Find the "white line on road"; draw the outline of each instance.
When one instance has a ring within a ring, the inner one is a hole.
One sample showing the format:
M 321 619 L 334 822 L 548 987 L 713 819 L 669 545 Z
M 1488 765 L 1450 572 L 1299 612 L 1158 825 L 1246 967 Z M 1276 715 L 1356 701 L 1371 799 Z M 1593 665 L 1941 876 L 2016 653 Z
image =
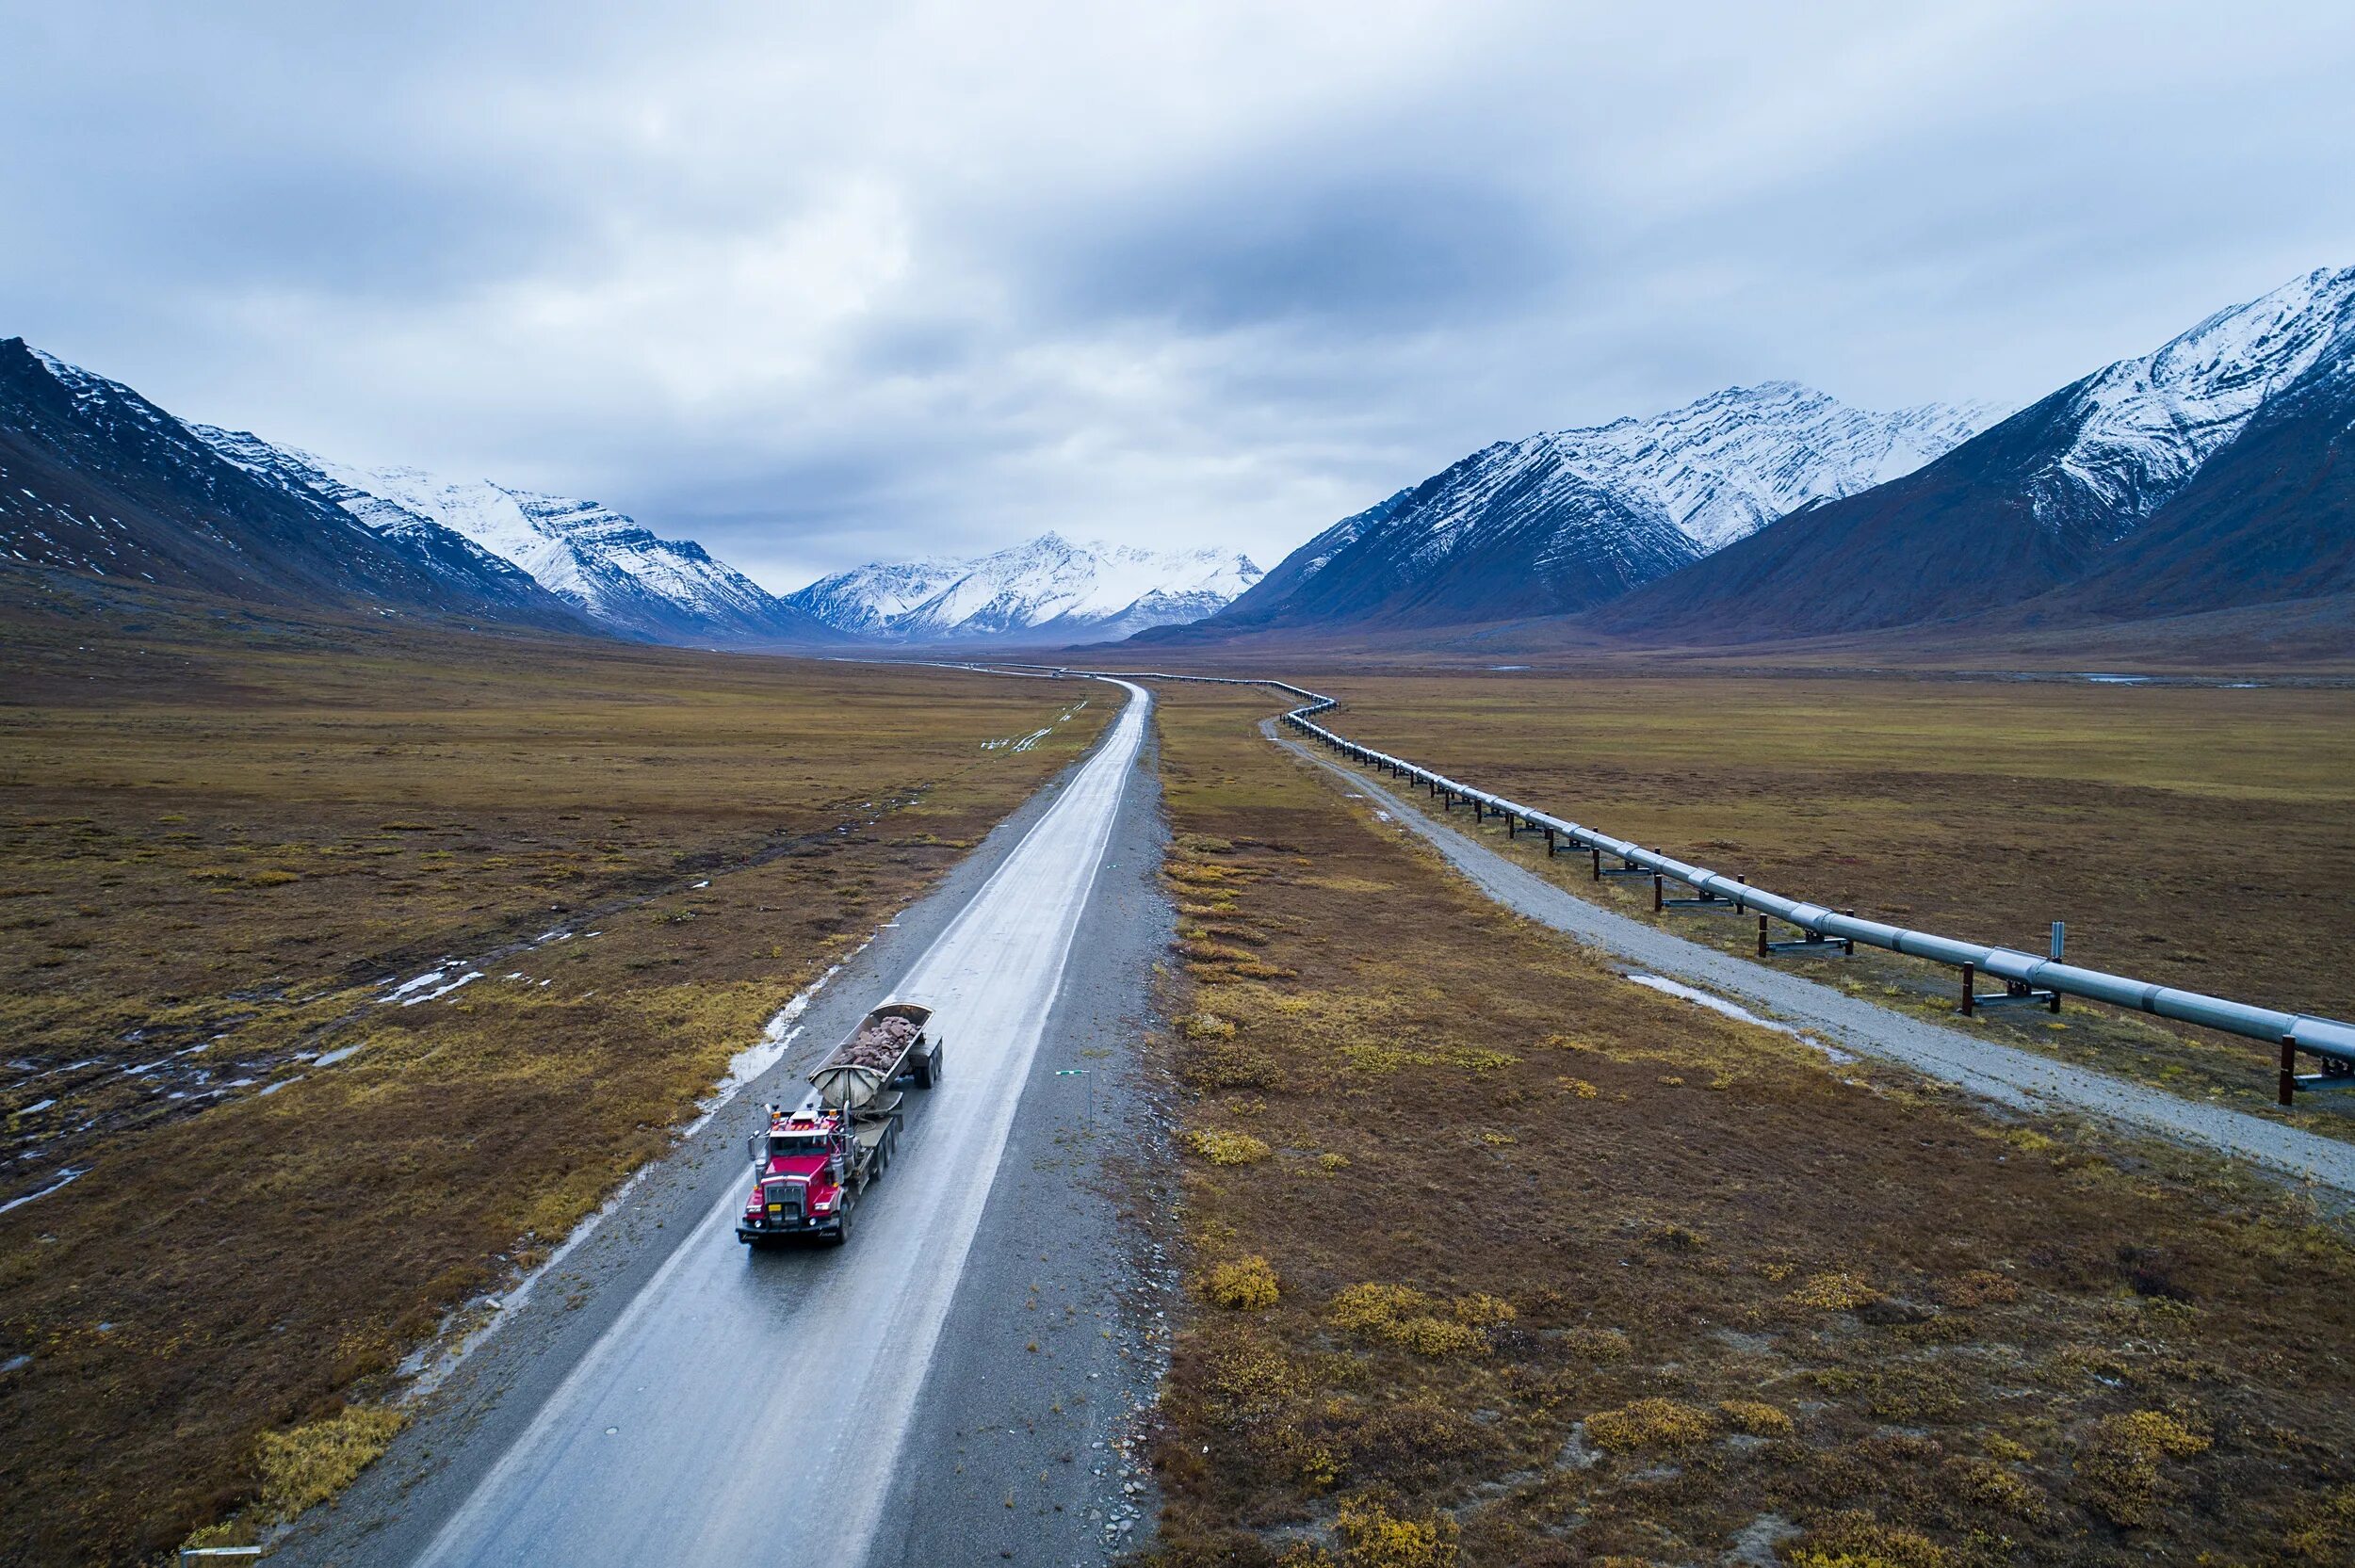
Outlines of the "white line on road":
M 419 1558 L 427 1565 L 716 1563 L 858 1564 L 868 1551 L 966 1253 L 973 1244 L 1020 1096 L 1143 736 L 1150 697 L 1124 681 L 1130 701 L 1099 749 L 908 973 L 895 994 L 933 1005 L 944 1051 L 944 1081 L 919 1099 L 890 1173 L 859 1206 L 857 1236 L 841 1251 L 747 1255 L 729 1235 L 743 1191 L 732 1187 L 573 1369 Z

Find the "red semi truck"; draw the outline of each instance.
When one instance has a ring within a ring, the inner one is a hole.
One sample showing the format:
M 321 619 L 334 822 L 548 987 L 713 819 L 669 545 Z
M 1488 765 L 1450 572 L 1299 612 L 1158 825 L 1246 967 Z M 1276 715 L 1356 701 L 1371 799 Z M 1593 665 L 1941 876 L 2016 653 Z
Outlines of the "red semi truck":
M 928 1089 L 941 1080 L 942 1043 L 928 1032 L 933 1010 L 919 1004 L 893 1002 L 877 1007 L 810 1075 L 811 1090 L 797 1107 L 770 1105 L 767 1130 L 751 1134 L 747 1146 L 754 1168 L 754 1186 L 736 1231 L 740 1241 L 756 1248 L 814 1237 L 837 1245 L 848 1239 L 859 1196 L 888 1168 L 901 1137 L 906 1087 Z

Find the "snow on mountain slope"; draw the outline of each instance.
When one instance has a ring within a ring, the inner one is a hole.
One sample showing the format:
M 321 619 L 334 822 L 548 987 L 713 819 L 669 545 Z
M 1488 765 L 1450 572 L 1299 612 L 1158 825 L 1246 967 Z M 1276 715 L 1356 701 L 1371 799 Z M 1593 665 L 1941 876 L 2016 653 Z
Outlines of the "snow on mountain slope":
M 1725 389 L 1659 416 L 1555 431 L 1495 445 L 1322 534 L 1277 566 L 1257 592 L 1196 626 L 1153 633 L 1154 641 L 1195 641 L 1260 629 L 1325 627 L 1376 619 L 1403 625 L 1454 624 L 1573 612 L 1604 603 L 1685 566 L 1791 512 L 1866 490 L 1930 461 L 1989 422 L 1990 411 L 1926 405 L 1886 414 L 1857 409 L 1794 382 Z
M 1590 624 L 1606 633 L 1681 641 L 1753 639 L 1846 633 L 2015 613 L 2020 623 L 2233 608 L 2299 594 L 2340 592 L 2346 509 L 2337 478 L 2348 406 L 2339 371 L 2355 361 L 2355 267 L 2314 270 L 2254 300 L 2217 313 L 2147 355 L 2112 364 L 2064 386 L 1915 472 L 1862 493 L 1805 509 L 1596 613 Z
M 398 534 L 424 523 L 446 528 L 527 573 L 543 587 L 607 627 L 658 640 L 759 642 L 830 639 L 832 635 L 690 541 L 664 541 L 628 516 L 598 504 L 479 481 L 453 481 L 413 468 L 362 469 L 268 443 L 249 433 L 195 428 L 223 457 L 253 473 L 309 489 L 382 534 Z
M 892 622 L 958 580 L 967 569 L 965 563 L 936 557 L 901 563 L 871 563 L 822 578 L 788 596 L 787 602 L 836 629 L 856 636 L 890 636 Z
M 0 546 L 11 562 L 282 606 L 413 613 L 578 632 L 587 630 L 573 611 L 512 566 L 423 519 L 400 535 L 379 535 L 309 489 L 258 475 L 223 457 L 196 430 L 128 387 L 10 338 L 0 341 Z
M 1885 414 L 1859 409 L 1795 382 L 1779 380 L 1722 390 L 1651 419 L 1623 418 L 1600 427 L 1567 429 L 1532 439 L 1558 452 L 1572 475 L 1665 518 L 1708 554 L 1803 506 L 1855 493 L 1918 468 L 1991 423 L 1994 410 L 1925 405 Z
M 2234 439 L 2265 402 L 2300 378 L 2355 328 L 2355 267 L 2314 270 L 2247 303 L 2218 312 L 2148 355 L 2117 363 L 2079 382 L 2067 412 L 2077 423 L 2076 438 L 2030 481 L 2032 502 L 2038 515 L 2076 515 L 2089 500 L 2115 517 L 2114 536 L 2121 535 L 2181 489 L 2207 459 Z
M 867 566 L 821 579 L 788 597 L 787 603 L 842 631 L 905 641 L 1025 638 L 1115 639 L 1143 628 L 1198 619 L 1226 605 L 1259 579 L 1259 571 L 1246 557 L 1215 548 L 1161 553 L 1101 543 L 1074 543 L 1051 534 L 964 563 L 935 560 Z

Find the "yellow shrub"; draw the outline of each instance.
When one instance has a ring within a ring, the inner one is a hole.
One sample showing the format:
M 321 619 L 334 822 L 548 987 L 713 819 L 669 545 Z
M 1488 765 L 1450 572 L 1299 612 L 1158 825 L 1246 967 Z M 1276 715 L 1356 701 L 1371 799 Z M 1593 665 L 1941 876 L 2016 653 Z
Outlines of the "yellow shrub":
M 1410 1286 L 1368 1282 L 1349 1286 L 1337 1294 L 1327 1310 L 1327 1317 L 1335 1326 L 1349 1331 L 1378 1331 L 1402 1316 L 1425 1313 L 1431 1304 L 1428 1297 Z
M 1452 1519 L 1437 1514 L 1419 1521 L 1395 1515 L 1374 1500 L 1352 1498 L 1341 1503 L 1333 1528 L 1343 1546 L 1341 1561 L 1345 1568 L 1454 1568 L 1460 1560 L 1457 1526 Z
M 2163 1412 L 2147 1411 L 2103 1417 L 2079 1450 L 2075 1468 L 2096 1509 L 2115 1523 L 2125 1527 L 2143 1523 L 2174 1491 L 2159 1472 L 2162 1458 L 2184 1458 L 2206 1450 L 2211 1442 Z
M 1440 1317 L 1440 1304 L 1422 1292 L 1405 1285 L 1366 1283 L 1344 1288 L 1327 1307 L 1326 1317 L 1337 1328 L 1378 1338 L 1420 1355 L 1431 1357 L 1485 1352 L 1488 1348 L 1485 1326 L 1510 1319 L 1514 1313 L 1509 1303 L 1481 1294 L 1462 1298 L 1447 1309 L 1451 1316 Z
M 1482 1352 L 1488 1349 L 1486 1335 L 1479 1328 L 1450 1319 L 1425 1316 L 1397 1320 L 1383 1331 L 1387 1338 L 1418 1355 L 1432 1357 Z
M 1265 1257 L 1255 1254 L 1216 1265 L 1210 1269 L 1202 1285 L 1202 1293 L 1212 1304 L 1230 1310 L 1261 1310 L 1275 1305 L 1280 1296 L 1279 1280 Z
M 1806 1541 L 1785 1556 L 1789 1568 L 1944 1568 L 1948 1559 L 1942 1548 L 1916 1532 L 1883 1525 L 1864 1513 L 1845 1513 L 1810 1534 Z
M 1738 1431 L 1756 1436 L 1776 1437 L 1790 1435 L 1795 1430 L 1795 1424 L 1788 1413 L 1762 1401 L 1744 1399 L 1730 1399 L 1719 1402 L 1717 1409 Z
M 1319 1156 L 1318 1164 L 1325 1172 L 1337 1172 L 1349 1168 L 1352 1163 L 1347 1156 L 1335 1152 L 1328 1152 Z
M 261 1506 L 273 1517 L 286 1521 L 338 1494 L 383 1451 L 407 1420 L 403 1413 L 390 1409 L 353 1406 L 326 1420 L 283 1431 L 264 1432 L 259 1441 L 257 1463 L 262 1481 Z
M 1595 1085 L 1580 1078 L 1566 1075 L 1556 1077 L 1555 1082 L 1558 1088 L 1576 1098 L 1592 1099 L 1598 1097 L 1599 1091 Z
M 1232 1039 L 1236 1033 L 1236 1025 L 1209 1013 L 1196 1013 L 1180 1020 L 1181 1030 L 1188 1039 Z
M 1454 1300 L 1450 1310 L 1457 1321 L 1477 1326 L 1486 1326 L 1510 1321 L 1517 1316 L 1516 1309 L 1508 1302 L 1489 1295 L 1477 1293 Z
M 1186 1137 L 1195 1151 L 1213 1165 L 1233 1166 L 1252 1163 L 1266 1159 L 1273 1151 L 1264 1140 L 1247 1134 L 1225 1129 L 1207 1129 L 1190 1132 Z
M 1681 1449 L 1706 1442 L 1713 1433 L 1713 1422 L 1709 1412 L 1665 1398 L 1648 1398 L 1617 1409 L 1597 1413 L 1586 1419 L 1586 1435 L 1596 1446 L 1611 1451 L 1629 1451 L 1651 1447 Z
M 2043 1494 L 2035 1485 L 2000 1464 L 1986 1459 L 1958 1457 L 1946 1462 L 1941 1472 L 1956 1494 L 1971 1501 L 2024 1518 L 2034 1518 L 2042 1511 Z
M 1792 1294 L 1791 1300 L 1797 1304 L 1818 1310 L 1854 1310 L 1870 1304 L 1879 1299 L 1879 1293 L 1858 1276 L 1843 1272 L 1827 1272 L 1812 1276 Z

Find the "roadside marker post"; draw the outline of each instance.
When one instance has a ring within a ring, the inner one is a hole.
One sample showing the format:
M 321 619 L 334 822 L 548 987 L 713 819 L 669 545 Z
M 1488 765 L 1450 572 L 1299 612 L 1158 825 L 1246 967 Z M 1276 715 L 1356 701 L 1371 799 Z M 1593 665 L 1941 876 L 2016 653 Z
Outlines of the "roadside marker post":
M 1092 1128 L 1093 1117 L 1093 1076 L 1091 1069 L 1059 1069 L 1053 1071 L 1053 1075 L 1062 1076 L 1081 1076 L 1087 1079 L 1086 1118 L 1087 1124 Z

